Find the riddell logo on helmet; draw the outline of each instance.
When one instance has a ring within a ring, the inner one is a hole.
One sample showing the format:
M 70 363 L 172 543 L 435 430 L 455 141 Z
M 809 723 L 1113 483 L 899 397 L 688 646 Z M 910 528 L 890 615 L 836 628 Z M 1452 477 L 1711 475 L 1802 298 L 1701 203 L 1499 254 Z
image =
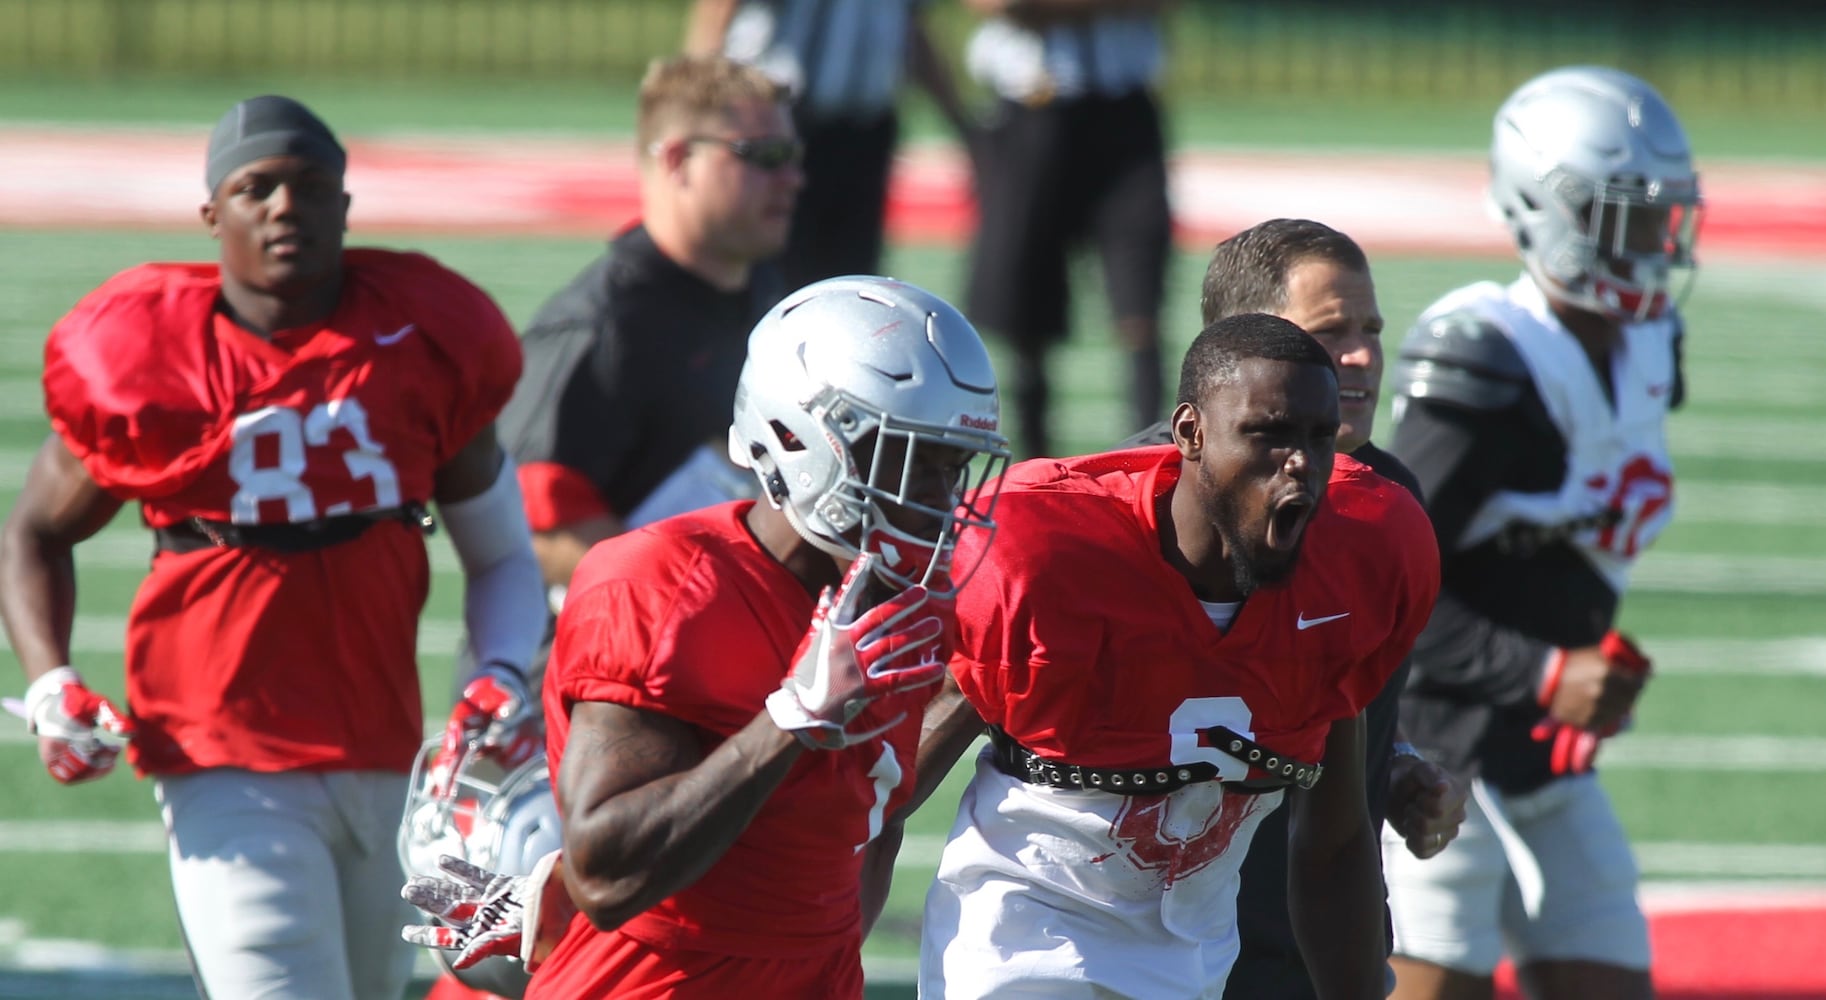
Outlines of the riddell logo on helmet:
M 991 418 L 985 419 L 962 413 L 959 417 L 960 425 L 967 428 L 994 431 L 998 430 L 998 420 Z

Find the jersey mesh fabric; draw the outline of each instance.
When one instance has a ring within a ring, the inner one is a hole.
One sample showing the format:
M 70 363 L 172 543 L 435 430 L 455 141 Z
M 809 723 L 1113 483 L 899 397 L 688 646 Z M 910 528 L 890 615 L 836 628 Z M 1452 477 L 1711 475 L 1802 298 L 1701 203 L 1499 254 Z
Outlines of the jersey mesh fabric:
M 117 497 L 139 500 L 145 522 L 158 528 L 196 517 L 247 524 L 296 522 L 429 499 L 434 474 L 499 412 L 520 370 L 519 345 L 507 320 L 480 289 L 423 256 L 374 250 L 349 250 L 340 305 L 328 321 L 261 340 L 215 312 L 221 280 L 215 264 L 156 264 L 125 271 L 88 296 L 53 329 L 46 351 L 45 390 L 53 427 L 97 483 Z M 141 733 L 129 751 L 141 773 L 177 773 L 207 767 L 406 770 L 423 736 L 415 654 L 417 622 L 429 584 L 425 545 L 415 529 L 394 521 L 375 525 L 356 540 L 306 553 L 230 548 L 157 555 L 128 615 L 127 696 Z
M 989 560 L 960 596 L 960 651 L 951 664 L 959 685 L 986 720 L 1046 757 L 1097 767 L 1155 771 L 1190 762 L 1212 762 L 1230 780 L 1246 776 L 1246 766 L 1222 754 L 1197 730 L 1224 724 L 1283 754 L 1317 761 L 1332 722 L 1358 714 L 1384 684 L 1423 623 L 1437 587 L 1437 559 L 1424 515 L 1408 492 L 1340 456 L 1324 501 L 1307 528 L 1304 556 L 1288 581 L 1250 594 L 1229 629 L 1219 633 L 1181 575 L 1161 555 L 1155 510 L 1180 475 L 1178 451 L 1159 446 L 1067 461 L 1036 460 L 1011 469 L 998 506 L 998 532 Z M 1243 795 L 1218 782 L 1195 783 L 1165 795 L 1133 796 L 1031 786 L 980 762 L 962 803 L 927 902 L 921 988 L 976 995 L 1074 980 L 1140 996 L 1219 990 L 1238 949 L 1235 915 L 1237 873 L 1256 826 L 1283 794 Z M 1046 911 L 1044 930 L 1025 931 L 1020 913 Z
M 779 686 L 811 617 L 814 601 L 794 576 L 757 545 L 743 520 L 753 501 L 737 501 L 664 520 L 597 544 L 579 566 L 559 621 L 545 692 L 549 759 L 555 771 L 562 771 L 573 706 L 582 701 L 607 702 L 674 717 L 701 731 L 706 752 L 756 718 L 765 697 Z M 909 795 L 920 720 L 915 716 L 876 739 L 842 751 L 804 753 L 735 843 L 698 881 L 608 934 L 596 933 L 581 916 L 538 977 L 590 977 L 623 935 L 658 948 L 758 957 L 815 956 L 860 939 L 860 846 L 869 839 L 872 810 L 892 810 Z

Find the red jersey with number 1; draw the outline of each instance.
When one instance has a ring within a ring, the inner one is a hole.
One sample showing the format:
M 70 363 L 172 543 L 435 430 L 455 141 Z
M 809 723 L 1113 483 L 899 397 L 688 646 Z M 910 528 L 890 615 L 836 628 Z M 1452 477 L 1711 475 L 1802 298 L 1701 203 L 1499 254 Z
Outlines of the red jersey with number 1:
M 844 996 L 861 990 L 859 887 L 864 846 L 879 833 L 883 818 L 910 796 L 921 719 L 916 712 L 884 735 L 841 751 L 804 752 L 730 848 L 697 881 L 611 932 L 599 932 L 580 914 L 533 980 L 529 997 L 728 996 L 727 979 L 662 986 L 684 976 L 691 967 L 665 961 L 668 954 L 707 953 L 740 959 L 764 959 L 767 977 L 783 975 L 775 959 L 796 958 L 803 981 L 750 981 L 747 987 L 768 996 Z M 569 749 L 570 713 L 579 702 L 611 703 L 676 718 L 700 732 L 705 754 L 756 718 L 767 695 L 779 687 L 812 617 L 814 601 L 797 578 L 759 546 L 744 523 L 753 501 L 735 501 L 660 521 L 593 546 L 574 574 L 558 624 L 544 690 L 549 765 L 558 773 Z M 627 948 L 624 937 L 647 947 Z
M 127 270 L 91 293 L 53 328 L 46 349 L 44 389 L 52 426 L 98 484 L 114 496 L 139 502 L 145 523 L 162 528 L 194 518 L 248 525 L 294 523 L 430 500 L 434 473 L 495 418 L 517 379 L 522 358 L 513 329 L 485 292 L 425 256 L 356 248 L 345 252 L 341 300 L 333 316 L 320 324 L 276 332 L 269 342 L 237 326 L 217 309 L 222 280 L 216 264 L 151 264 Z M 408 769 L 423 735 L 415 637 L 430 578 L 423 537 L 415 527 L 386 520 L 348 542 L 298 554 L 246 546 L 156 555 L 129 614 L 126 656 L 128 701 L 141 731 L 129 751 L 141 773 L 176 773 L 221 765 L 268 771 L 299 769 Z

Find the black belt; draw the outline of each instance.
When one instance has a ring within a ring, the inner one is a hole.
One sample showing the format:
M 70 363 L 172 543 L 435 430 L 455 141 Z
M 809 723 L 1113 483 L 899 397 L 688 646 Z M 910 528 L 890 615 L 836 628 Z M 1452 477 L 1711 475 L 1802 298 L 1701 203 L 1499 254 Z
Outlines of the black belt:
M 1217 766 L 1206 761 L 1158 768 L 1136 769 L 1090 768 L 1042 758 L 1007 735 L 1000 727 L 990 727 L 993 764 L 1002 772 L 1031 784 L 1116 792 L 1120 794 L 1165 794 L 1190 784 L 1220 779 Z M 1227 782 L 1234 791 L 1253 794 L 1293 785 L 1306 789 L 1314 787 L 1322 772 L 1322 765 L 1309 764 L 1277 753 L 1225 727 L 1220 726 L 1198 731 L 1203 743 L 1252 766 L 1249 779 Z
M 354 540 L 375 523 L 395 520 L 416 526 L 427 534 L 434 532 L 436 521 L 422 504 L 410 503 L 400 506 L 329 517 L 303 522 L 242 525 L 194 517 L 170 526 L 154 529 L 156 550 L 182 554 L 208 548 L 253 547 L 288 553 L 312 551 Z

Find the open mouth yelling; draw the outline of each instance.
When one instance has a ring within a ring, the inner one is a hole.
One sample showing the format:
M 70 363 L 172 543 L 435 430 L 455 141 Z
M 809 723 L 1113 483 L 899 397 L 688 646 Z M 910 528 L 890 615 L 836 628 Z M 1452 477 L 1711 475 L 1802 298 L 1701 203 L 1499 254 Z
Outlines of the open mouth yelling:
M 1280 553 L 1291 553 L 1297 548 L 1305 527 L 1316 507 L 1315 498 L 1304 492 L 1298 492 L 1286 496 L 1276 501 L 1270 511 L 1266 542 L 1269 550 Z

